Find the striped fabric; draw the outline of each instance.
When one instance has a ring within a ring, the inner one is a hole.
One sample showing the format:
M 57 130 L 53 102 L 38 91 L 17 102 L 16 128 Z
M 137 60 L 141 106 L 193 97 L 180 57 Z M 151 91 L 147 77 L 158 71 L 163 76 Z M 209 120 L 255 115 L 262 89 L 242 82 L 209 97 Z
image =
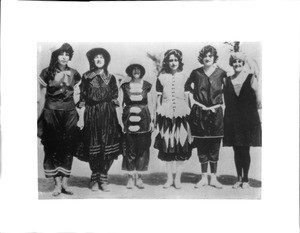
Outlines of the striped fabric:
M 62 167 L 57 167 L 56 169 L 50 170 L 46 170 L 46 169 L 44 170 L 45 174 L 46 177 L 49 178 L 55 177 L 58 176 L 64 176 L 69 177 L 71 173 L 71 170 L 68 170 Z

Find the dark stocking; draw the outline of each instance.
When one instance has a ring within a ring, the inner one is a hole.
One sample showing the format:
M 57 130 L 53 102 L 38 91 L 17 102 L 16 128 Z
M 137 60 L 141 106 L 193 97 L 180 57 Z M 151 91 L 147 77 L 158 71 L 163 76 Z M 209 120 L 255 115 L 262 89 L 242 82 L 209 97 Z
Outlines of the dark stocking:
M 208 163 L 201 163 L 201 167 L 202 173 L 207 173 L 208 167 Z

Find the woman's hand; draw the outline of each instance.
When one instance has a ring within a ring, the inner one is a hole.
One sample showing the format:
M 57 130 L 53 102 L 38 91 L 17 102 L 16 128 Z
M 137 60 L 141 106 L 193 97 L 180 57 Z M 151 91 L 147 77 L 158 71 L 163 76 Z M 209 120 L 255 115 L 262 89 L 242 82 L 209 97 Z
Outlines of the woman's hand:
M 83 108 L 76 108 L 76 110 L 79 116 L 79 121 L 78 119 L 77 125 L 80 129 L 81 130 L 83 129 L 84 125 L 84 115 L 85 107 L 81 107 Z
M 150 130 L 153 132 L 155 130 L 155 126 L 153 120 L 150 124 Z
M 77 125 L 80 129 L 81 131 L 83 129 L 84 125 L 84 120 L 81 118 L 80 117 L 77 123 Z
M 119 122 L 119 124 L 121 128 L 123 133 L 125 132 L 124 129 L 124 124 L 121 122 Z

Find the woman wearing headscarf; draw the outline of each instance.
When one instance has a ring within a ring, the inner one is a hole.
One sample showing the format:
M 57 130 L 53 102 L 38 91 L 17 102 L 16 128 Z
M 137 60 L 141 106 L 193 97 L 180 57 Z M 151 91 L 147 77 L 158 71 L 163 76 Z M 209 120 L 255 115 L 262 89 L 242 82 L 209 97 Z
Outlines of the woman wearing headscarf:
M 231 53 L 229 63 L 233 68 L 234 74 L 226 79 L 224 91 L 225 103 L 226 104 L 224 122 L 224 133 L 223 146 L 232 146 L 234 151 L 234 158 L 237 174 L 237 181 L 233 186 L 233 188 L 246 188 L 250 187 L 249 183 L 248 174 L 251 160 L 250 155 L 250 147 L 260 147 L 262 142 L 261 134 L 261 124 L 258 109 L 261 109 L 261 100 L 257 76 L 249 72 L 244 68 L 247 61 L 246 54 L 239 52 Z
M 39 77 L 39 80 L 41 92 L 39 104 L 38 136 L 41 138 L 42 145 L 43 143 L 45 155 L 43 164 L 46 178 L 53 178 L 55 181 L 55 188 L 52 196 L 57 196 L 61 193 L 72 195 L 73 194 L 69 189 L 67 185 L 67 181 L 70 176 L 73 158 L 76 152 L 78 113 L 77 113 L 74 101 L 74 86 L 79 82 L 81 78 L 78 72 L 74 69 L 68 66 L 68 62 L 72 59 L 74 51 L 72 47 L 67 42 L 58 49 L 53 52 L 52 53 L 49 67 L 43 69 Z
M 100 48 L 95 48 L 88 51 L 86 55 L 89 62 L 90 70 L 83 74 L 82 81 L 80 88 L 80 95 L 79 107 L 84 108 L 83 146 L 83 157 L 79 159 L 88 161 L 92 172 L 91 179 L 91 190 L 96 191 L 100 189 L 105 192 L 109 191 L 108 182 L 108 172 L 114 161 L 121 152 L 121 143 L 122 131 L 118 121 L 116 109 L 119 105 L 117 100 L 118 96 L 118 88 L 115 76 L 109 73 L 107 69 L 110 62 L 110 55 L 107 50 Z

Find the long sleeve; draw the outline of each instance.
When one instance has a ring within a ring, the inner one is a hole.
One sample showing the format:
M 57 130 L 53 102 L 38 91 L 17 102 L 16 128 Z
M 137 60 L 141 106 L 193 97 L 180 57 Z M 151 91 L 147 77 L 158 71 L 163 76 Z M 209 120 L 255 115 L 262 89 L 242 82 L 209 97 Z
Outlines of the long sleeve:
M 112 84 L 111 82 L 111 88 L 112 88 L 111 90 L 112 100 L 115 105 L 118 106 L 120 105 L 118 99 L 119 90 L 117 85 L 115 76 L 112 75 L 111 80 Z
M 84 74 L 79 85 L 79 89 L 80 95 L 79 100 L 77 104 L 77 107 L 80 108 L 84 107 L 86 102 L 86 81 L 87 83 L 86 75 Z
M 48 68 L 44 69 L 43 69 L 41 73 L 38 77 L 38 82 L 39 80 L 40 87 L 47 87 L 48 83 L 47 85 L 48 73 L 49 73 Z

